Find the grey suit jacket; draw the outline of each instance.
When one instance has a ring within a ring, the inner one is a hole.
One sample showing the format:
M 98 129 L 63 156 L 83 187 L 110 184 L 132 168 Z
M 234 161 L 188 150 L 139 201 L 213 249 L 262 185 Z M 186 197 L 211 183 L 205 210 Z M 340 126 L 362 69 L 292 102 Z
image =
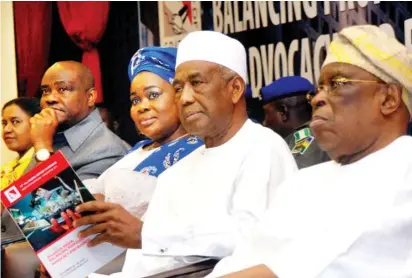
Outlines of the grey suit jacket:
M 97 108 L 83 120 L 74 126 L 66 130 L 55 135 L 54 140 L 53 147 L 55 151 L 62 151 L 81 180 L 96 178 L 99 176 L 108 168 L 123 157 L 127 152 L 130 146 L 108 129 L 102 120 Z M 26 171 L 28 171 L 36 165 L 34 157 Z

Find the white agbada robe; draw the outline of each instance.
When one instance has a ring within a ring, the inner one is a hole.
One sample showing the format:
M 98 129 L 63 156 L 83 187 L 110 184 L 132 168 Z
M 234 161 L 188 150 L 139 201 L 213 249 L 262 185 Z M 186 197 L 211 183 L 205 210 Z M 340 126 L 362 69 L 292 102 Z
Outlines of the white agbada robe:
M 142 277 L 177 268 L 200 260 L 205 257 L 221 258 L 230 255 L 241 238 L 250 232 L 263 215 L 268 206 L 268 202 L 280 183 L 297 170 L 296 164 L 285 141 L 271 130 L 247 120 L 237 134 L 226 143 L 218 147 L 210 148 L 201 147 L 168 171 L 159 176 L 157 186 L 145 216 L 142 234 L 142 250 L 128 250 L 123 272 L 111 275 L 117 277 Z
M 344 166 L 334 162 L 328 162 L 301 170 L 280 186 L 267 215 L 257 228 L 253 236 L 239 245 L 231 256 L 225 258 L 218 263 L 210 277 L 216 277 L 260 264 L 266 264 L 279 278 L 401 278 L 412 277 L 412 137 L 402 136 L 385 148 L 368 156 L 357 162 Z

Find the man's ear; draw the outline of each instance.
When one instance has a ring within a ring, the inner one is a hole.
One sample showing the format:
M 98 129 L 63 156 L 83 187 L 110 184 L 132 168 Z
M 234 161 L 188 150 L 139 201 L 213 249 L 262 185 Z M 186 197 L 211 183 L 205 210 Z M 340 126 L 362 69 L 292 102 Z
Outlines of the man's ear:
M 245 92 L 246 89 L 245 84 L 243 80 L 240 76 L 235 76 L 231 82 L 230 82 L 231 84 L 230 85 L 232 90 L 231 97 L 232 101 L 234 104 L 238 103 L 243 96 Z
M 287 122 L 288 121 L 290 112 L 288 107 L 284 104 L 281 105 L 277 108 L 279 109 L 277 109 L 281 117 L 281 119 L 283 122 Z
M 386 89 L 387 87 L 386 93 L 384 96 L 383 102 L 381 104 L 381 113 L 386 116 L 387 116 L 395 112 L 402 104 L 402 90 L 399 85 L 391 84 L 387 84 Z
M 95 106 L 95 103 L 97 99 L 97 91 L 94 87 L 92 88 L 91 88 L 86 92 L 88 101 L 88 106 L 91 107 Z

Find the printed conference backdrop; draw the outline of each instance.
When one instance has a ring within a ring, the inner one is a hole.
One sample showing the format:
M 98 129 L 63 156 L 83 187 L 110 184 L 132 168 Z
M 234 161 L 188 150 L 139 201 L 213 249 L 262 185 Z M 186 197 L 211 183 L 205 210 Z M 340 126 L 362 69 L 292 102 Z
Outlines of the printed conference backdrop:
M 212 30 L 221 32 L 241 41 L 247 50 L 248 58 L 248 83 L 251 85 L 255 98 L 260 88 L 283 76 L 299 75 L 305 77 L 315 83 L 319 76 L 320 68 L 325 57 L 327 48 L 334 35 L 343 27 L 355 25 L 372 24 L 379 26 L 384 30 L 412 49 L 412 2 L 404 1 L 385 2 L 380 1 L 251 1 L 176 1 L 172 2 L 159 2 L 159 32 L 161 46 L 177 46 L 180 40 L 189 32 L 195 30 Z

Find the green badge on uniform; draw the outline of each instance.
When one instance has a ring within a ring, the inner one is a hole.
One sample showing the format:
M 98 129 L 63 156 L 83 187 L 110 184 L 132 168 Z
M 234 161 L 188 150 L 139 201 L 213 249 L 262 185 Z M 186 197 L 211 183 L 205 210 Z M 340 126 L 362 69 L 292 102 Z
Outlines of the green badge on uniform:
M 295 143 L 295 145 L 292 150 L 292 154 L 296 154 L 299 153 L 303 155 L 309 147 L 311 143 L 312 143 L 314 139 L 309 128 L 305 128 L 303 129 L 298 131 L 294 133 Z

